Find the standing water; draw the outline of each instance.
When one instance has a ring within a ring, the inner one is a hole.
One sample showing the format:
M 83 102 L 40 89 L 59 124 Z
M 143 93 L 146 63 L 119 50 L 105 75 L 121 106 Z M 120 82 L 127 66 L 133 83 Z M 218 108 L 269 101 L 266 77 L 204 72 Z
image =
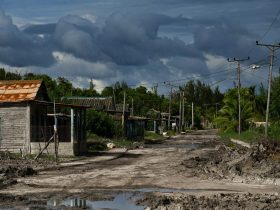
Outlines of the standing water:
M 48 201 L 48 209 L 53 209 L 51 208 L 61 206 L 72 207 L 86 208 L 93 209 L 108 209 L 129 210 L 142 210 L 146 207 L 142 206 L 139 206 L 135 205 L 132 198 L 136 199 L 135 195 L 132 194 L 134 193 L 129 192 L 125 192 L 119 194 L 115 196 L 113 200 L 109 200 L 93 201 L 77 198 L 69 198 L 65 200 L 58 202 L 60 201 L 54 200 Z

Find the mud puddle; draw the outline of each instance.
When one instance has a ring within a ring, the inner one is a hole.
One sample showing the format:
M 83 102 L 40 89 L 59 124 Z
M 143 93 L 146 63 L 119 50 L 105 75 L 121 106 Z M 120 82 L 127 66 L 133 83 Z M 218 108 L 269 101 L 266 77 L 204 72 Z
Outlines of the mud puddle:
M 121 191 L 117 189 L 108 191 L 98 190 L 93 190 L 95 191 L 85 193 L 68 195 L 59 194 L 53 195 L 44 194 L 38 195 L 31 195 L 15 197 L 11 196 L 7 197 L 7 199 L 3 198 L 4 203 L 0 202 L 0 210 L 7 210 L 16 209 L 20 210 L 33 209 L 42 209 L 46 210 L 55 209 L 59 210 L 66 209 L 113 209 L 124 210 L 122 209 L 137 210 L 141 210 L 147 208 L 146 204 L 138 202 L 141 200 L 145 200 L 150 197 L 151 193 L 195 193 L 207 191 L 215 191 L 218 189 L 183 189 L 161 188 L 141 188 L 137 189 L 124 189 Z M 226 190 L 220 189 L 217 191 L 228 191 Z
M 129 189 L 124 192 L 119 192 L 112 196 L 112 199 L 108 199 L 108 195 L 104 191 L 104 199 L 91 200 L 79 197 L 72 196 L 64 199 L 52 199 L 47 202 L 47 209 L 55 209 L 61 207 L 76 207 L 86 209 L 116 209 L 121 210 L 125 209 L 134 210 L 140 210 L 145 209 L 146 206 L 142 205 L 138 205 L 134 204 L 140 199 L 143 199 L 147 193 L 156 193 L 154 192 L 168 193 L 198 192 L 207 191 L 207 189 L 182 189 L 160 188 L 142 188 L 138 189 Z
M 229 191 L 222 189 L 183 189 L 161 188 L 142 188 L 138 189 L 127 189 L 130 191 L 121 192 L 117 193 L 112 199 L 108 199 L 107 195 L 104 194 L 105 198 L 93 201 L 88 199 L 85 199 L 77 197 L 69 197 L 64 200 L 52 199 L 47 202 L 47 209 L 55 209 L 58 207 L 76 207 L 86 209 L 108 209 L 121 210 L 125 209 L 134 210 L 142 210 L 147 207 L 143 205 L 140 205 L 138 201 L 143 199 L 147 197 L 150 193 L 154 193 L 158 192 L 163 193 L 195 193 L 209 191 Z
M 101 200 L 93 201 L 85 199 L 77 198 L 68 198 L 64 200 L 49 200 L 47 203 L 47 209 L 53 209 L 59 207 L 76 207 L 84 209 L 97 209 L 95 210 L 104 209 L 116 209 L 120 210 L 124 209 L 139 210 L 143 210 L 146 206 L 142 206 L 134 204 L 134 203 L 137 199 L 141 198 L 141 195 L 138 195 L 134 193 L 129 192 L 126 192 L 118 194 L 111 200 Z

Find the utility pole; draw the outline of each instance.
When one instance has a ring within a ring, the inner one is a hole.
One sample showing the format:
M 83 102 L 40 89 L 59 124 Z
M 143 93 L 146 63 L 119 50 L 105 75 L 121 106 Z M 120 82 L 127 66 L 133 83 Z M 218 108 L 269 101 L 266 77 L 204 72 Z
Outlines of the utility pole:
M 115 90 L 115 84 L 113 87 L 113 109 L 116 110 L 116 103 Z
M 152 87 L 152 90 L 155 95 L 157 95 L 158 85 L 158 83 L 156 83 L 156 85 Z
M 54 143 L 55 155 L 55 159 L 57 163 L 58 161 L 58 132 L 57 128 L 58 124 L 56 112 L 56 103 L 54 99 L 54 108 L 53 106 L 54 114 Z
M 216 112 L 216 116 L 214 117 L 217 117 L 218 111 L 218 104 L 220 103 L 215 103 Z
M 261 44 L 257 41 L 256 40 L 256 45 L 263 46 L 267 47 L 270 51 L 270 63 L 269 67 L 268 84 L 268 92 L 267 101 L 266 116 L 265 133 L 266 139 L 268 135 L 268 128 L 269 110 L 270 102 L 271 88 L 272 76 L 272 72 L 274 60 L 275 51 L 280 48 L 280 43 L 278 44 Z
M 237 67 L 238 85 L 238 132 L 240 136 L 241 133 L 241 105 L 240 100 L 241 102 L 240 91 L 241 84 L 240 79 L 240 62 L 245 61 L 250 59 L 249 57 L 246 59 L 239 59 L 233 58 L 233 60 L 230 60 L 228 57 L 228 62 L 237 62 L 238 66 Z
M 171 86 L 170 95 L 169 108 L 168 123 L 168 129 L 171 129 L 171 108 L 172 94 L 172 88 Z
M 126 91 L 124 91 L 123 105 L 122 121 L 122 127 L 124 128 L 125 115 L 126 101 Z
M 179 107 L 179 132 L 183 131 L 182 130 L 182 94 L 180 89 L 179 91 L 179 95 L 180 99 L 178 100 L 180 100 Z
M 132 103 L 131 116 L 134 116 L 134 99 L 132 97 Z
M 183 90 L 182 95 L 182 131 L 185 131 L 185 116 L 184 118 L 185 112 L 185 95 Z
M 208 116 L 207 118 L 208 112 L 208 106 L 212 104 L 203 104 L 206 108 L 205 117 L 204 115 L 204 120 L 203 125 L 204 123 L 204 128 L 207 128 L 208 126 Z
M 179 88 L 179 130 L 178 128 L 179 132 L 180 132 L 182 128 L 182 92 L 180 86 L 176 86 L 166 82 L 163 83 L 172 87 Z M 171 95 L 172 93 L 172 88 L 171 90 Z M 171 109 L 169 112 L 170 114 Z
M 192 130 L 194 127 L 194 105 L 192 101 Z

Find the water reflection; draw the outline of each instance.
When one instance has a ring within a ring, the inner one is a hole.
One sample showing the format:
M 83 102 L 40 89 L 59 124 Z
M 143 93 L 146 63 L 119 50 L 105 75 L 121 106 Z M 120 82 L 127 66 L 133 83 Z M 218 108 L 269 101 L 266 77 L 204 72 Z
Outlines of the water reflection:
M 133 203 L 133 199 L 135 199 L 138 197 L 131 193 L 125 192 L 126 193 L 121 193 L 116 196 L 113 200 L 106 200 L 92 201 L 84 199 L 78 198 L 68 198 L 64 200 L 49 200 L 48 205 L 49 209 L 60 206 L 75 207 L 83 208 L 98 209 L 106 209 L 133 210 L 142 210 L 146 207 L 142 206 L 138 206 Z

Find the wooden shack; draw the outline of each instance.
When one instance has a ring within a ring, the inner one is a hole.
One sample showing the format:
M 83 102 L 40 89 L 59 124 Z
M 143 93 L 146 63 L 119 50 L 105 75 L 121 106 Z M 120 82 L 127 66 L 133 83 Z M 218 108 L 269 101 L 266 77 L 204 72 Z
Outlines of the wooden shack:
M 129 139 L 144 139 L 145 131 L 145 125 L 148 119 L 144 117 L 130 116 L 127 120 L 125 124 L 125 136 Z
M 85 130 L 86 108 L 85 106 L 70 105 L 50 102 L 44 82 L 39 80 L 18 80 L 16 81 L 0 81 L 0 150 L 7 150 L 13 152 L 20 152 L 24 154 L 37 154 L 45 145 L 47 141 L 51 138 L 54 133 L 54 128 L 55 120 L 57 123 L 57 133 L 59 145 L 58 150 L 58 155 L 74 155 L 86 152 L 86 137 Z M 51 143 L 45 151 L 50 154 L 54 153 L 54 143 Z M 63 113 L 59 111 L 63 109 Z

